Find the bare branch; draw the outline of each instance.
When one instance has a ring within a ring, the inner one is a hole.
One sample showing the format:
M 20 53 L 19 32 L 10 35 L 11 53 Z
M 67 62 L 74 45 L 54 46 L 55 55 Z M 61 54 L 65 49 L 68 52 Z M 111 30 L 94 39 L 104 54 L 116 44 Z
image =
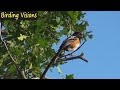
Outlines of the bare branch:
M 43 79 L 52 79 L 54 78 L 50 78 L 45 76 Z M 39 77 L 33 77 L 35 78 L 31 78 L 34 79 L 39 79 Z
M 18 65 L 15 65 L 18 72 L 22 77 L 22 79 L 27 79 L 27 76 L 26 78 L 25 74 L 24 70 L 20 70 L 17 66 Z
M 49 63 L 40 77 L 40 79 L 43 79 L 45 76 L 47 72 L 50 67 L 54 62 L 55 60 L 56 62 L 61 51 L 61 49 L 59 49 L 55 56 L 51 59 L 50 63 Z
M 74 56 L 68 58 L 64 58 L 60 60 L 56 61 L 59 62 L 62 60 L 63 61 L 67 61 L 75 59 L 80 59 L 88 63 L 88 59 L 87 61 L 83 56 L 84 54 L 83 51 L 80 55 L 76 56 L 72 57 Z
M 45 77 L 45 79 L 51 79 L 53 78 Z

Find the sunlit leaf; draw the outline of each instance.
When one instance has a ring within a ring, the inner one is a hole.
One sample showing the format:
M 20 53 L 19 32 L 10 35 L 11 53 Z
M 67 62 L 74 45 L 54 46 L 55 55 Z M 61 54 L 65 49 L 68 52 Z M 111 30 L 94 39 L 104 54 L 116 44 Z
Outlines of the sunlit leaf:
M 41 79 L 38 77 L 33 77 L 35 78 L 31 78 L 34 79 Z
M 29 69 L 32 69 L 32 62 L 29 67 Z
M 20 34 L 20 36 L 16 38 L 18 38 L 18 40 L 23 41 L 24 38 L 25 40 L 28 36 Z
M 58 73 L 62 74 L 62 72 L 59 66 L 57 66 Z

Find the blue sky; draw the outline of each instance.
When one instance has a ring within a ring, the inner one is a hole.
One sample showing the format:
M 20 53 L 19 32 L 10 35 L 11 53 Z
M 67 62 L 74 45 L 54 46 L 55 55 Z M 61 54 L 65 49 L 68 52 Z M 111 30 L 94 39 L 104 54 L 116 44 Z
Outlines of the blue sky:
M 120 11 L 86 11 L 85 20 L 87 20 L 89 23 L 89 27 L 88 25 L 87 30 L 92 30 L 94 36 L 92 40 L 89 39 L 80 50 L 75 53 L 75 55 L 79 55 L 79 53 L 84 52 L 84 56 L 89 62 L 87 63 L 79 59 L 77 60 L 70 61 L 66 64 L 58 66 L 60 67 L 62 71 L 64 76 L 67 74 L 71 74 L 73 73 L 76 79 L 120 79 Z M 62 75 L 57 73 L 57 68 L 52 68 L 53 72 L 48 71 L 47 76 L 53 78 L 58 79 L 62 78 Z M 61 42 L 56 46 L 53 47 L 57 50 L 58 50 L 58 48 L 62 42 L 65 38 L 66 37 L 62 37 L 61 40 Z

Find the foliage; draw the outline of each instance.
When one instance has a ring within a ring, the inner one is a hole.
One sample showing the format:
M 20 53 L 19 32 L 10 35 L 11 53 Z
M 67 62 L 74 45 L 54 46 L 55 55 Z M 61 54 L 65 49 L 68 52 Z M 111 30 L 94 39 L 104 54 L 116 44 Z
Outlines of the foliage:
M 71 75 L 66 75 L 66 79 L 74 79 L 74 74 L 69 74 Z
M 68 36 L 69 35 L 76 31 L 80 31 L 84 33 L 86 33 L 86 27 L 88 26 L 88 22 L 85 20 L 84 19 L 85 13 L 81 11 L 38 11 L 38 19 L 36 20 L 1 20 L 6 29 L 7 34 L 4 39 L 7 45 L 9 51 L 15 60 L 17 66 L 19 66 L 19 68 L 25 71 L 25 74 L 28 79 L 39 77 L 42 73 L 42 72 L 50 61 L 56 52 L 55 53 L 55 49 L 52 48 L 53 44 L 55 44 L 59 43 L 60 39 L 61 36 L 64 35 Z M 21 77 L 17 70 L 16 69 L 15 64 L 11 59 L 8 53 L 3 44 L 4 43 L 0 41 L 0 78 L 9 79 L 20 79 Z M 93 36 L 88 33 L 83 37 L 86 39 L 88 35 L 90 39 Z M 69 75 L 71 76 L 66 76 L 67 80 L 69 78 L 73 78 L 73 75 Z M 62 26 L 63 30 L 59 30 Z

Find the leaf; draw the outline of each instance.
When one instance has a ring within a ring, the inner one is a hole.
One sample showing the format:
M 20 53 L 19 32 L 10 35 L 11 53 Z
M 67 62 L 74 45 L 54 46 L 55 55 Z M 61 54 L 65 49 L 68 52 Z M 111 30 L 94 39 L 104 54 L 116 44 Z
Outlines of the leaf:
M 11 73 L 16 71 L 16 69 L 14 65 L 11 65 L 9 71 Z
M 25 40 L 28 36 L 20 34 L 20 37 L 16 37 L 19 39 L 17 40 L 23 41 L 24 38 Z
M 93 35 L 91 35 L 87 36 L 91 39 L 93 38 Z
M 57 66 L 58 72 L 58 73 L 62 74 L 62 72 L 59 66 Z
M 72 20 L 72 22 L 73 24 L 77 22 L 75 21 L 79 20 L 77 18 L 79 14 L 79 11 L 68 11 L 68 16 L 69 14 Z
M 71 75 L 66 75 L 66 79 L 74 79 L 74 74 L 69 74 Z
M 32 69 L 32 62 L 29 67 L 29 69 Z
M 35 78 L 31 78 L 34 79 L 41 79 L 38 77 L 33 77 Z
M 68 11 L 68 16 L 69 14 L 71 18 L 73 15 L 73 11 Z
M 56 20 L 58 24 L 60 21 L 60 17 L 56 17 Z
M 0 67 L 3 63 L 3 60 L 0 59 Z
M 25 29 L 29 28 L 27 27 L 30 26 L 30 21 L 26 20 L 25 21 L 21 21 L 20 24 L 21 27 Z

